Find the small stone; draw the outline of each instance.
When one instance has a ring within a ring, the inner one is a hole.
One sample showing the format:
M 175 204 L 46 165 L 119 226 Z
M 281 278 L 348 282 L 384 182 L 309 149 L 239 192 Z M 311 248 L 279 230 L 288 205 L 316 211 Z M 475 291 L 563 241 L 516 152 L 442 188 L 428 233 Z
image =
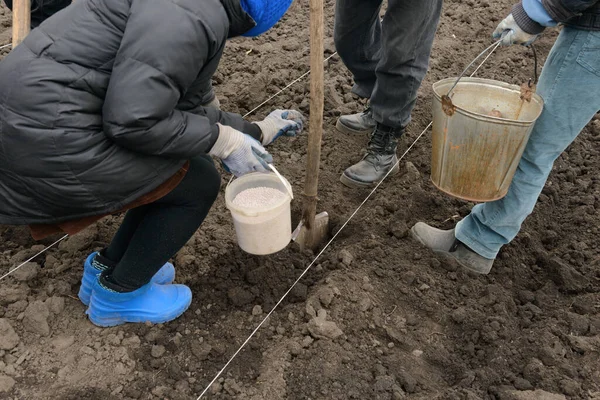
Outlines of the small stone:
M 6 306 L 21 300 L 26 300 L 29 290 L 29 289 L 26 285 L 20 286 L 12 286 L 4 285 L 0 287 L 0 306 Z
M 240 287 L 232 287 L 228 292 L 228 297 L 231 302 L 236 306 L 243 306 L 250 303 L 254 300 L 255 296 L 250 292 Z
M 308 289 L 307 285 L 301 283 L 297 283 L 293 288 L 290 294 L 293 299 L 297 301 L 303 301 L 307 299 L 308 293 Z
M 569 379 L 564 379 L 559 382 L 559 384 L 561 389 L 564 394 L 568 396 L 576 396 L 580 393 L 581 387 L 579 383 L 573 380 Z
M 0 350 L 11 350 L 17 346 L 21 340 L 10 323 L 7 319 L 0 318 Z
M 23 323 L 23 327 L 26 331 L 38 334 L 44 336 L 48 336 L 50 333 L 50 329 L 48 323 L 48 319 L 50 312 L 47 305 L 43 302 L 38 300 L 32 303 L 30 303 L 24 313 Z
M 255 316 L 261 315 L 263 312 L 262 307 L 259 305 L 255 305 L 252 310 L 252 315 Z
M 545 368 L 542 362 L 538 359 L 533 358 L 524 368 L 523 373 L 524 378 L 531 382 L 531 381 L 536 382 L 543 381 L 545 372 Z
M 589 322 L 587 318 L 581 315 L 573 313 L 568 313 L 567 316 L 570 326 L 571 333 L 581 336 L 587 334 L 590 326 Z
M 405 221 L 396 219 L 391 221 L 390 222 L 388 231 L 397 239 L 402 239 L 408 236 L 409 230 L 409 229 Z
M 73 345 L 75 340 L 74 336 L 70 336 L 64 337 L 61 336 L 56 338 L 52 340 L 52 345 L 55 351 L 59 352 L 65 350 L 69 348 Z
M 138 348 L 141 344 L 141 340 L 137 335 L 133 335 L 130 337 L 126 338 L 122 340 L 122 346 L 129 348 Z
M 45 302 L 50 312 L 56 315 L 61 313 L 64 310 L 65 306 L 65 299 L 62 297 L 56 296 L 55 296 L 48 298 Z
M 421 291 L 425 291 L 431 288 L 430 287 L 430 286 L 424 283 L 419 287 L 420 292 Z
M 302 347 L 305 348 L 309 347 L 314 341 L 314 339 L 310 336 L 305 336 L 302 342 Z
M 588 279 L 572 267 L 556 257 L 549 261 L 547 270 L 549 276 L 562 291 L 570 293 L 579 293 L 584 291 L 589 285 Z
M 210 390 L 212 394 L 217 394 L 221 392 L 223 388 L 222 387 L 221 383 L 217 382 L 216 382 L 212 384 Z
M 39 274 L 40 267 L 37 263 L 33 262 L 28 262 L 10 274 L 14 277 L 14 278 L 21 282 L 27 282 L 32 280 Z
M 302 345 L 296 341 L 294 340 L 295 341 L 291 341 L 289 344 L 290 353 L 295 356 L 299 355 L 302 351 Z
M 152 357 L 156 358 L 160 358 L 161 357 L 165 354 L 166 350 L 164 346 L 160 345 L 153 345 L 151 349 L 151 353 Z
M 362 312 L 366 312 L 367 311 L 372 307 L 372 303 L 371 299 L 367 296 L 366 295 L 359 300 L 359 307 Z
M 417 357 L 418 358 L 422 356 L 423 355 L 423 351 L 417 349 L 412 352 L 413 356 Z
M 398 379 L 402 387 L 407 393 L 412 394 L 410 393 L 415 393 L 416 391 L 417 382 L 415 378 L 407 372 L 405 371 L 401 371 L 398 377 Z
M 324 307 L 328 307 L 331 303 L 332 302 L 334 297 L 334 293 L 332 289 L 328 287 L 323 287 L 319 292 L 319 299 L 321 303 Z
M 460 324 L 462 323 L 466 320 L 467 316 L 467 312 L 465 308 L 461 307 L 459 307 L 451 313 L 451 317 L 453 321 Z
M 113 346 L 119 346 L 121 343 L 121 341 L 117 335 L 113 333 L 106 335 L 106 343 L 107 343 Z
M 409 326 L 415 326 L 419 323 L 419 319 L 416 316 L 412 315 L 408 315 L 406 318 L 406 324 Z
M 518 292 L 518 297 L 522 304 L 532 303 L 535 299 L 535 295 L 533 292 L 526 290 L 522 290 Z
M 403 390 L 399 387 L 393 391 L 393 394 L 392 399 L 395 400 L 401 400 L 406 398 L 406 395 Z
M 318 316 L 310 320 L 308 324 L 308 329 L 312 336 L 319 339 L 330 339 L 332 340 L 344 334 L 334 321 L 327 321 L 323 317 Z
M 209 355 L 212 350 L 212 346 L 206 343 L 193 342 L 191 346 L 192 355 L 193 354 L 197 357 L 199 361 L 203 361 L 207 359 Z
M 10 392 L 13 388 L 15 384 L 15 380 L 8 376 L 4 375 L 0 375 L 0 393 Z
M 382 375 L 384 376 L 378 376 L 376 379 L 374 386 L 375 391 L 380 392 L 386 392 L 391 391 L 392 387 L 395 385 L 395 381 L 393 377 L 386 375 Z
M 531 390 L 533 389 L 533 385 L 526 379 L 520 378 L 516 378 L 513 384 L 516 389 L 521 390 Z
M 344 265 L 349 266 L 351 265 L 354 259 L 354 256 L 346 249 L 342 249 L 338 254 L 338 258 Z
M 390 349 L 395 347 L 395 344 L 393 342 L 389 342 L 387 345 L 388 349 L 389 347 Z
M 412 271 L 407 271 L 402 277 L 403 281 L 408 285 L 412 285 L 416 279 L 416 274 Z

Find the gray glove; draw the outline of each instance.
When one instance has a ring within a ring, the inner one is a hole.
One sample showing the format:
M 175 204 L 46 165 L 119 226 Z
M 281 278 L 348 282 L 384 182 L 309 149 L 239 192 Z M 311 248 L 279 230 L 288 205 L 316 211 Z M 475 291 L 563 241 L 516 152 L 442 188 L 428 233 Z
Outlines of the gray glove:
M 499 23 L 493 34 L 493 38 L 498 39 L 502 38 L 501 44 L 505 46 L 509 46 L 514 44 L 529 45 L 535 41 L 539 35 L 529 34 L 519 27 L 514 18 L 512 13 Z
M 219 135 L 209 154 L 220 159 L 225 169 L 238 177 L 251 172 L 266 172 L 270 171 L 268 164 L 273 162 L 272 156 L 268 153 L 260 143 L 250 136 L 234 129 L 228 126 L 217 124 L 219 128 Z
M 300 112 L 293 110 L 275 110 L 268 115 L 263 121 L 255 122 L 254 124 L 258 125 L 262 133 L 262 144 L 265 146 L 269 144 L 282 135 L 289 136 L 295 136 L 301 132 L 303 128 L 304 118 Z

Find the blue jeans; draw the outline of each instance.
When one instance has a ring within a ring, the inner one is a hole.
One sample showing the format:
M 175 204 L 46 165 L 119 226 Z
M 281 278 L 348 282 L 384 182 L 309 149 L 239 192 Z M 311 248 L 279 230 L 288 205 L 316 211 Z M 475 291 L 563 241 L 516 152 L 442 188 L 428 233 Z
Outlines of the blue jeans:
M 428 68 L 430 54 L 442 6 L 442 0 L 388 0 L 388 6 L 382 23 L 380 13 L 383 0 L 336 0 L 334 35 L 336 50 L 347 68 L 352 72 L 355 84 L 352 92 L 363 98 L 369 98 L 375 122 L 394 128 L 404 128 L 408 123 L 417 98 L 417 93 Z
M 497 201 L 476 205 L 468 216 L 457 224 L 455 232 L 457 239 L 483 257 L 494 259 L 502 246 L 509 243 L 518 233 L 524 220 L 532 211 L 552 169 L 554 162 L 572 142 L 600 109 L 600 32 L 587 31 L 565 27 L 556 42 L 543 68 L 537 90 L 545 102 L 543 112 L 537 121 L 527 144 L 508 192 L 505 197 Z

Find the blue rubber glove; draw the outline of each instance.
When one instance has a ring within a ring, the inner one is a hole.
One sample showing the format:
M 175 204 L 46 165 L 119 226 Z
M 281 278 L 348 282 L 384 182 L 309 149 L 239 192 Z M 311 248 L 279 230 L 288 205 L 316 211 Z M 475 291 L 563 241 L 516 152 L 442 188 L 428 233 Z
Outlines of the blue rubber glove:
M 493 39 L 499 39 L 502 37 L 501 45 L 508 46 L 515 44 L 519 44 L 527 46 L 533 43 L 539 35 L 530 34 L 522 30 L 516 22 L 512 14 L 510 14 L 499 24 L 493 33 Z
M 257 140 L 230 127 L 218 124 L 219 130 L 219 136 L 209 153 L 211 155 L 220 159 L 225 169 L 238 177 L 251 172 L 266 172 L 270 171 L 268 164 L 273 162 L 272 157 Z
M 293 110 L 275 110 L 268 115 L 263 121 L 255 122 L 254 124 L 258 125 L 262 133 L 262 143 L 264 146 L 268 145 L 274 141 L 279 137 L 283 135 L 288 136 L 295 136 L 302 131 L 304 123 L 304 118 L 300 112 Z

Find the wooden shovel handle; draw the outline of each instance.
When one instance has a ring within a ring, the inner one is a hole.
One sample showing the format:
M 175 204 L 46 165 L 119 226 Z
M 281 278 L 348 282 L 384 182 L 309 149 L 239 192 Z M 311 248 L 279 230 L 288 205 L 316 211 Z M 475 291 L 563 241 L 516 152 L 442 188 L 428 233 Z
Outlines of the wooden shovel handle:
M 323 125 L 324 92 L 323 63 L 324 50 L 323 35 L 323 0 L 310 0 L 310 113 L 310 117 L 307 156 L 307 164 L 305 186 L 305 193 L 306 199 L 304 211 L 304 219 L 309 229 L 314 220 L 316 212 L 316 200 L 318 185 L 318 179 L 321 149 L 321 144 Z
M 31 21 L 31 0 L 13 0 L 12 21 L 12 47 L 13 49 L 22 42 L 25 37 L 29 34 Z

